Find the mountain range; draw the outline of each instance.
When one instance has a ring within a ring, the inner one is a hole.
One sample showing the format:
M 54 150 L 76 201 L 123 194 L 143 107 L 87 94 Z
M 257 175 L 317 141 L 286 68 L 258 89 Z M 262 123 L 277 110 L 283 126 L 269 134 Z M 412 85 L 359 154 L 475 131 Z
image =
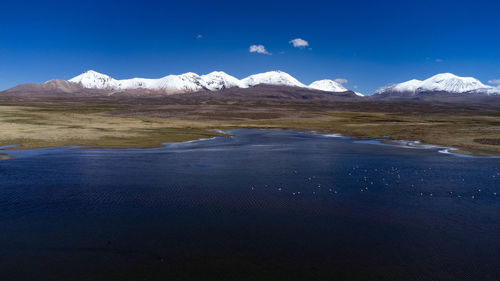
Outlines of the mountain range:
M 344 92 L 349 91 L 338 83 L 332 80 L 325 80 L 313 82 L 310 86 L 306 86 L 287 73 L 280 71 L 271 71 L 252 75 L 240 80 L 222 71 L 215 71 L 205 75 L 200 75 L 190 72 L 179 75 L 170 75 L 157 79 L 137 78 L 118 80 L 104 74 L 89 70 L 67 81 L 79 84 L 86 88 L 105 90 L 127 90 L 146 89 L 163 91 L 169 93 L 180 93 L 200 91 L 204 90 L 213 91 L 236 87 L 241 88 L 247 88 L 259 85 L 275 85 L 293 87 L 309 88 L 330 92 Z
M 414 79 L 401 83 L 380 88 L 375 92 L 374 97 L 417 97 L 441 95 L 455 96 L 478 95 L 500 95 L 500 87 L 494 87 L 483 84 L 478 80 L 472 77 L 460 77 L 450 73 L 441 73 L 424 80 L 418 80 Z
M 105 74 L 90 70 L 68 80 L 52 80 L 38 84 L 22 84 L 0 93 L 9 94 L 29 95 L 34 93 L 51 94 L 63 93 L 68 94 L 74 93 L 83 94 L 102 94 L 109 95 L 127 92 L 142 94 L 152 92 L 159 94 L 178 94 L 196 92 L 207 92 L 220 91 L 226 89 L 246 89 L 264 85 L 280 87 L 284 89 L 289 88 L 301 89 L 301 94 L 305 91 L 333 93 L 348 93 L 352 96 L 362 97 L 363 95 L 349 90 L 336 81 L 327 79 L 315 81 L 308 85 L 302 83 L 288 73 L 281 71 L 272 71 L 251 75 L 241 80 L 222 71 L 216 71 L 203 75 L 190 72 L 178 75 L 169 75 L 158 79 L 142 78 L 136 78 L 117 80 Z M 413 99 L 433 97 L 458 97 L 485 96 L 500 96 L 500 87 L 494 87 L 484 84 L 472 77 L 460 77 L 450 73 L 441 73 L 424 80 L 412 80 L 383 87 L 377 90 L 374 95 L 370 96 L 371 99 Z

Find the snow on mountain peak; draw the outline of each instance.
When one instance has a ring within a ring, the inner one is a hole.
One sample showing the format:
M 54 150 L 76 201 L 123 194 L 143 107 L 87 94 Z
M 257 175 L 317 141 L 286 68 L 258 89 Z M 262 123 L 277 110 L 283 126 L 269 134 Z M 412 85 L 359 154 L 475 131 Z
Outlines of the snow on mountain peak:
M 423 81 L 415 79 L 414 79 L 398 84 L 392 86 L 395 86 L 391 89 L 398 92 L 415 92 L 416 89 L 420 87 Z
M 423 81 L 414 79 L 409 81 L 384 87 L 376 91 L 376 93 L 394 92 L 401 93 L 409 93 L 414 95 L 423 92 L 443 92 L 454 93 L 483 92 L 488 93 L 492 87 L 483 84 L 478 80 L 472 77 L 460 77 L 450 73 L 442 73 L 433 76 Z
M 450 73 L 444 73 L 442 74 L 438 74 L 427 79 L 422 82 L 421 88 L 428 91 L 443 91 L 455 93 L 463 93 L 479 89 L 488 88 L 488 86 L 484 85 L 478 80 L 472 77 L 460 77 Z
M 279 85 L 297 87 L 307 87 L 296 79 L 287 73 L 282 71 L 271 71 L 263 73 L 255 74 L 241 80 L 242 84 L 248 86 L 253 86 L 261 84 L 274 85 Z
M 210 73 L 205 75 L 202 75 L 202 78 L 205 82 L 205 86 L 207 89 L 212 91 L 235 87 L 245 88 L 247 86 L 242 84 L 240 80 L 236 78 L 221 71 L 214 71 Z
M 82 86 L 86 88 L 109 89 L 113 89 L 117 87 L 117 83 L 118 81 L 105 74 L 102 74 L 92 70 L 89 70 L 69 80 L 71 82 L 78 83 L 82 85 Z
M 460 78 L 462 78 L 452 73 L 439 73 L 429 78 L 429 79 L 440 80 L 451 79 Z
M 330 92 L 344 92 L 348 90 L 340 84 L 332 80 L 326 79 L 322 80 L 319 80 L 314 82 L 309 85 L 309 88 Z
M 159 79 L 154 83 L 152 85 L 151 89 L 159 89 L 174 92 L 189 92 L 198 91 L 203 89 L 204 82 L 200 76 L 195 73 L 190 72 L 179 75 L 169 75 Z

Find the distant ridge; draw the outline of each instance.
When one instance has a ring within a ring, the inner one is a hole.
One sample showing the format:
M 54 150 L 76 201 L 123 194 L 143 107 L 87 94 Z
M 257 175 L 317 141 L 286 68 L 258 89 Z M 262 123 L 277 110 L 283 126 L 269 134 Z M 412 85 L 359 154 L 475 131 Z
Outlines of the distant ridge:
M 377 90 L 374 96 L 385 97 L 416 97 L 438 95 L 458 96 L 461 95 L 496 95 L 500 94 L 500 88 L 496 88 L 491 86 L 485 85 L 475 78 L 471 77 L 460 77 L 450 73 L 441 73 L 433 76 L 423 81 L 414 79 L 402 83 L 390 85 Z
M 329 92 L 345 92 L 349 91 L 332 80 L 324 80 L 313 82 L 310 86 L 306 86 L 288 73 L 281 71 L 271 71 L 252 75 L 240 80 L 221 71 L 215 71 L 205 75 L 200 75 L 190 72 L 179 75 L 170 75 L 157 79 L 137 78 L 118 80 L 104 74 L 89 70 L 67 81 L 79 84 L 84 88 L 107 90 L 122 90 L 143 89 L 156 90 L 174 93 L 191 92 L 204 90 L 211 91 L 216 91 L 233 87 L 246 88 L 253 87 L 259 85 L 270 85 L 309 88 Z
M 2 95 L 32 95 L 45 96 L 68 95 L 110 95 L 121 94 L 146 96 L 153 95 L 178 94 L 200 92 L 214 92 L 229 89 L 249 89 L 259 86 L 274 86 L 293 91 L 293 88 L 311 92 L 323 93 L 323 95 L 350 93 L 348 96 L 364 97 L 368 99 L 409 99 L 413 100 L 430 99 L 445 99 L 452 98 L 456 100 L 467 100 L 473 97 L 483 98 L 487 97 L 500 98 L 500 87 L 495 87 L 481 83 L 478 79 L 471 77 L 462 77 L 449 73 L 438 74 L 424 80 L 412 80 L 379 88 L 372 96 L 365 96 L 357 92 L 349 90 L 339 83 L 333 80 L 326 79 L 315 81 L 308 85 L 302 83 L 288 73 L 281 71 L 272 71 L 251 75 L 241 80 L 222 71 L 216 71 L 203 75 L 190 72 L 178 75 L 168 75 L 157 79 L 143 78 L 135 78 L 119 80 L 93 70 L 89 70 L 68 80 L 52 80 L 42 83 L 22 84 L 1 92 Z M 272 89 L 266 87 L 260 89 Z
M 323 80 L 319 80 L 314 82 L 309 85 L 310 88 L 326 91 L 336 92 L 340 92 L 347 91 L 347 89 L 345 88 L 340 84 L 332 80 L 325 79 Z

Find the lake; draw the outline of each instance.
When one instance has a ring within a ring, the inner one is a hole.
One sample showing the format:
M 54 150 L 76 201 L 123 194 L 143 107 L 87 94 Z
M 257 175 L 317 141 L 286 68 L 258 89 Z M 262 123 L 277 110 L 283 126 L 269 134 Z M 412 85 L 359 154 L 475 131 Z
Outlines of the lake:
M 2 280 L 153 280 L 354 280 L 498 280 L 500 273 L 500 158 L 461 157 L 440 153 L 438 148 L 419 149 L 379 145 L 340 137 L 281 130 L 233 130 L 234 137 L 218 137 L 213 139 L 171 144 L 155 149 L 91 149 L 57 148 L 8 152 L 16 159 L 0 161 L 0 275 Z

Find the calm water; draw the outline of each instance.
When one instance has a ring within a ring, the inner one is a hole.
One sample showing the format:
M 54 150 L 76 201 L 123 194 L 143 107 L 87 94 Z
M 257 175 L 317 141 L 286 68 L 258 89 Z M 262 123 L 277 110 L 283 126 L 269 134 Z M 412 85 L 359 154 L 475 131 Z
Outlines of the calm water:
M 349 139 L 287 131 L 238 130 L 235 137 L 168 145 L 160 149 L 99 150 L 49 149 L 13 152 L 17 159 L 0 161 L 0 280 L 156 279 L 175 280 L 329 280 L 335 279 L 406 280 L 498 280 L 500 276 L 500 159 L 467 158 L 437 153 L 434 149 L 424 150 L 400 148 L 353 142 Z

